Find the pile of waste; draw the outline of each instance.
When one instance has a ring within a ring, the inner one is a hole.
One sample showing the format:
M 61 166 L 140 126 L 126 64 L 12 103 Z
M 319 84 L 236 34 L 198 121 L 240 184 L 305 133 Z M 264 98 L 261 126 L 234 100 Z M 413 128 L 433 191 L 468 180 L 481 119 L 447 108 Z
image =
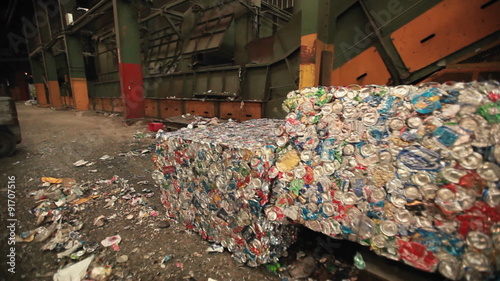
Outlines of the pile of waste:
M 294 239 L 289 239 L 290 221 L 332 237 L 356 242 L 368 246 L 379 255 L 431 272 L 438 271 L 449 279 L 479 280 L 493 276 L 500 268 L 498 257 L 500 238 L 500 89 L 498 82 L 480 83 L 472 82 L 389 87 L 383 86 L 316 87 L 290 92 L 282 107 L 289 113 L 284 121 L 268 120 L 255 120 L 239 124 L 233 123 L 171 133 L 160 132 L 157 137 L 155 178 L 162 188 L 164 204 L 170 215 L 202 234 L 204 238 L 220 242 L 238 257 L 245 256 L 250 265 L 268 262 L 281 254 Z
M 275 137 L 268 133 L 283 121 L 260 119 L 242 123 L 230 122 L 207 127 L 192 129 L 183 129 L 173 132 L 159 132 L 157 139 L 156 153 L 154 157 L 156 168 L 153 177 L 160 186 L 162 193 L 162 202 L 165 206 L 169 215 L 184 224 L 188 228 L 201 234 L 203 238 L 221 244 L 231 252 L 238 261 L 254 266 L 275 261 L 285 253 L 286 248 L 295 238 L 295 228 L 268 220 L 264 215 L 264 210 L 271 206 L 269 202 L 271 187 L 269 168 L 275 164 Z
M 152 190 L 145 188 L 138 190 L 125 179 L 115 176 L 110 179 L 78 183 L 75 179 L 63 178 L 41 177 L 41 186 L 30 193 L 37 205 L 30 211 L 36 218 L 36 228 L 19 234 L 16 238 L 17 243 L 28 243 L 32 242 L 40 245 L 40 250 L 54 252 L 59 260 L 76 263 L 58 271 L 54 276 L 54 280 L 79 280 L 87 275 L 92 279 L 103 280 L 112 274 L 111 266 L 95 263 L 90 272 L 88 269 L 95 257 L 101 253 L 104 248 L 109 248 L 113 251 L 119 251 L 120 235 L 113 235 L 105 238 L 101 241 L 87 241 L 84 231 L 103 226 L 120 215 L 139 224 L 144 220 L 151 217 L 158 217 L 159 213 L 148 205 L 148 201 L 154 194 Z M 93 208 L 96 199 L 105 201 L 104 209 L 112 209 L 114 213 L 108 216 L 96 214 L 91 225 L 84 225 L 81 214 L 88 208 Z M 119 263 L 128 257 L 123 254 L 117 261 Z M 147 180 L 136 183 L 140 185 L 147 184 Z

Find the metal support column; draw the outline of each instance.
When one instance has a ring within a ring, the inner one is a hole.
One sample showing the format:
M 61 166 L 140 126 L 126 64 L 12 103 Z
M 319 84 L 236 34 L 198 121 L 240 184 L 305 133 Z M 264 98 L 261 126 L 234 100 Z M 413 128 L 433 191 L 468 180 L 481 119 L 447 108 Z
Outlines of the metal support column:
M 50 106 L 49 105 L 49 103 L 43 76 L 43 67 L 41 63 L 38 59 L 31 57 L 30 60 L 31 67 L 32 71 L 32 75 L 35 88 L 37 101 L 39 106 L 44 107 Z
M 49 94 L 49 104 L 54 107 L 61 107 L 62 105 L 56 65 L 56 62 L 54 56 L 49 49 L 45 49 L 43 45 L 51 41 L 52 37 L 50 26 L 50 21 L 47 10 L 46 6 L 42 5 L 34 1 L 33 3 L 35 11 L 43 17 L 35 17 L 38 30 L 38 34 L 42 49 L 41 53 L 43 58 L 43 64 L 45 71 L 46 81 Z
M 82 53 L 82 48 L 80 40 L 71 35 L 66 35 L 65 40 L 67 59 L 68 66 L 72 93 L 74 98 L 76 110 L 84 111 L 89 110 L 89 97 L 86 77 L 85 72 L 85 66 Z
M 145 118 L 145 113 L 144 98 L 145 92 L 143 84 L 143 78 L 140 48 L 140 38 L 137 17 L 137 12 L 131 1 L 119 0 L 113 0 L 113 7 L 117 46 L 120 77 L 120 81 L 122 96 L 124 107 L 124 119 Z
M 308 1 L 307 5 L 300 5 L 301 13 L 301 30 L 300 55 L 299 78 L 299 89 L 317 85 L 316 72 L 317 72 L 316 57 L 316 47 L 318 35 L 318 22 L 317 17 L 319 13 L 318 9 L 319 5 L 318 0 Z
M 47 78 L 47 82 L 51 106 L 56 107 L 61 107 L 62 104 L 59 85 L 56 66 L 56 62 L 53 54 L 48 51 L 42 51 L 46 77 Z
M 249 62 L 247 47 L 247 45 L 252 39 L 252 18 L 245 14 L 250 12 L 246 8 L 242 7 L 238 7 L 237 14 L 234 19 L 235 30 L 237 30 L 234 35 L 234 63 L 237 65 L 243 65 Z
M 83 52 L 81 40 L 75 34 L 66 34 L 64 37 L 65 47 L 70 83 L 76 110 L 83 111 L 89 110 L 89 96 L 87 82 L 85 72 L 85 65 L 82 53 Z M 61 19 L 61 24 L 64 25 L 66 24 L 63 19 L 65 14 L 77 6 L 75 0 L 60 1 Z

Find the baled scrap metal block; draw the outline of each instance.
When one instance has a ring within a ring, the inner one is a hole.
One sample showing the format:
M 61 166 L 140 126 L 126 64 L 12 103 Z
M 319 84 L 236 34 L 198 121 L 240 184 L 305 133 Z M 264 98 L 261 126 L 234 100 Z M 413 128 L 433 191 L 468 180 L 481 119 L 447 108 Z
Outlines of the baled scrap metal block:
M 162 189 L 162 201 L 167 210 L 168 215 L 186 225 L 187 228 L 199 233 L 205 239 L 219 243 L 233 253 L 235 258 L 252 266 L 275 261 L 282 255 L 295 236 L 294 227 L 285 227 L 279 223 L 268 221 L 264 215 L 264 210 L 270 206 L 269 199 L 272 181 L 268 176 L 268 170 L 274 163 L 276 146 L 273 130 L 283 122 L 279 120 L 258 119 L 241 123 L 229 122 L 202 128 L 180 130 L 173 132 L 159 132 L 157 136 L 156 154 L 154 158 L 156 165 L 154 177 Z
M 500 269 L 494 257 L 498 255 L 500 239 L 500 145 L 500 90 L 498 82 L 472 83 L 425 84 L 418 86 L 402 86 L 392 87 L 371 85 L 363 86 L 307 88 L 289 93 L 282 106 L 288 113 L 284 124 L 277 131 L 279 150 L 275 167 L 276 182 L 273 186 L 273 195 L 281 212 L 291 219 L 311 229 L 337 238 L 351 240 L 370 247 L 378 254 L 395 260 L 399 260 L 425 271 L 438 271 L 449 279 L 487 278 Z

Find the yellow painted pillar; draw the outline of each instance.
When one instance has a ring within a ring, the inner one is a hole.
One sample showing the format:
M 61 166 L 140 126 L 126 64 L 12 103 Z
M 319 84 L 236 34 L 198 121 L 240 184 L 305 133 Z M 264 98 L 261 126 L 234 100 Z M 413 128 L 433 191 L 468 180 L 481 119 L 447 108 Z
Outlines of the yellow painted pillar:
M 317 32 L 312 34 L 304 35 L 301 37 L 300 58 L 300 65 L 299 69 L 300 73 L 299 82 L 299 89 L 306 87 L 311 87 L 316 85 L 316 48 Z

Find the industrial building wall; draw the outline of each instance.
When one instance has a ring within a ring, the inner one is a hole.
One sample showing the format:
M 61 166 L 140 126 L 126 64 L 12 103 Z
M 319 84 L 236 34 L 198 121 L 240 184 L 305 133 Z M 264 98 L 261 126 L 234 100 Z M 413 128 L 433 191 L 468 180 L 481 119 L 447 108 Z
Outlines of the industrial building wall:
M 493 1 L 441 0 L 406 1 L 394 0 L 351 0 L 347 1 L 327 0 L 301 1 L 286 0 L 162 1 L 75 1 L 35 1 L 35 24 L 38 32 L 29 38 L 30 59 L 40 105 L 63 106 L 123 113 L 126 119 L 144 117 L 163 118 L 188 113 L 210 117 L 230 118 L 242 120 L 264 117 L 284 117 L 281 104 L 289 91 L 306 86 L 364 84 L 412 84 L 428 79 L 446 79 L 468 80 L 495 77 L 499 72 L 498 51 L 499 19 L 495 15 L 499 4 Z M 474 55 L 472 62 L 481 62 L 472 65 L 466 60 Z
M 500 69 L 498 47 L 500 20 L 496 15 L 500 9 L 499 4 L 494 1 L 442 0 L 409 1 L 391 0 L 376 1 L 372 0 L 353 0 L 349 1 L 319 1 L 319 8 L 304 7 L 310 18 L 315 15 L 323 15 L 322 20 L 312 27 L 303 26 L 302 47 L 302 57 L 308 61 L 301 66 L 301 70 L 311 74 L 305 76 L 311 78 L 301 86 L 325 85 L 374 84 L 384 84 L 393 85 L 418 83 L 433 74 L 432 80 L 442 82 L 447 81 L 440 78 L 439 70 L 450 69 L 458 73 L 457 69 L 467 67 L 468 77 L 460 74 L 447 76 L 448 80 L 468 81 L 480 79 L 486 80 L 498 77 Z M 457 66 L 466 59 L 477 54 L 487 54 L 478 60 L 482 64 Z M 480 75 L 486 71 L 488 75 Z

